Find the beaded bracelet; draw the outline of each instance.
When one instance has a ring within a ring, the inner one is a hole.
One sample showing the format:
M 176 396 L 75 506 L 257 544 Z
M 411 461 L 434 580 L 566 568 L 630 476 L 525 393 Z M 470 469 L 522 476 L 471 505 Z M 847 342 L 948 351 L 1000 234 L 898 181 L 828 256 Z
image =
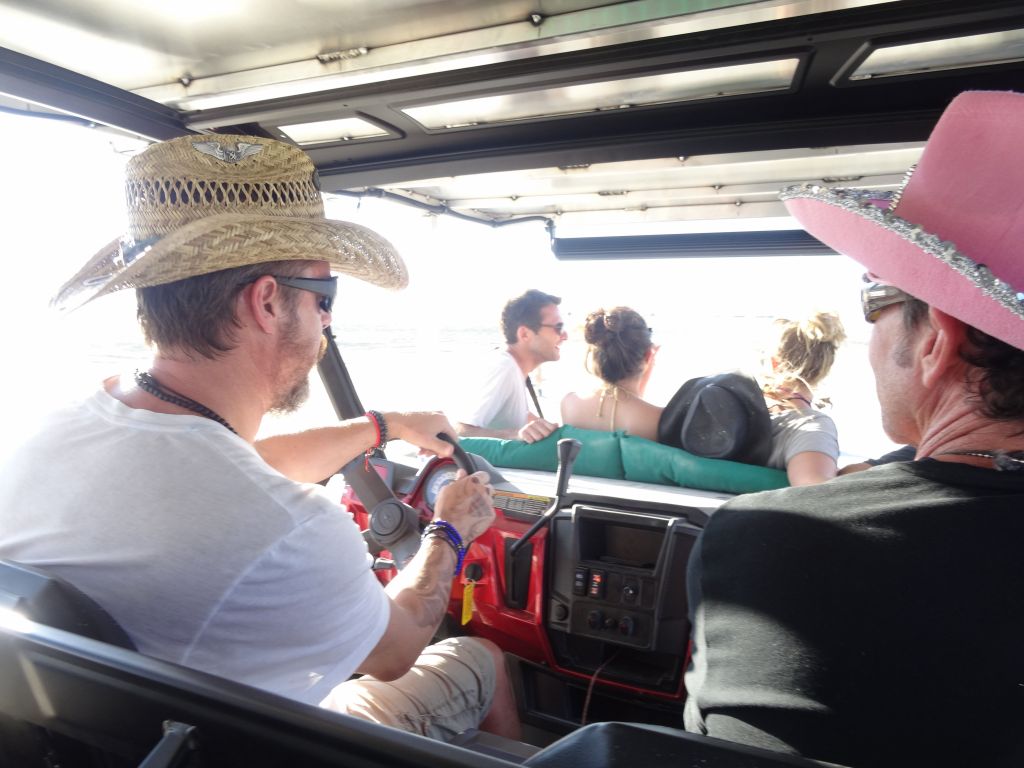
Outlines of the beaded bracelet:
M 364 466 L 369 472 L 369 461 L 375 454 L 375 452 L 385 447 L 389 438 L 387 423 L 380 411 L 370 410 L 366 412 L 365 416 L 374 427 L 376 436 L 374 444 L 365 451 L 364 456 Z
M 452 547 L 456 554 L 457 560 L 453 576 L 457 576 L 460 574 L 466 553 L 466 549 L 463 543 L 460 535 L 453 525 L 443 520 L 436 520 L 428 524 L 424 530 L 421 539 L 422 540 L 432 536 L 440 538 L 445 541 Z

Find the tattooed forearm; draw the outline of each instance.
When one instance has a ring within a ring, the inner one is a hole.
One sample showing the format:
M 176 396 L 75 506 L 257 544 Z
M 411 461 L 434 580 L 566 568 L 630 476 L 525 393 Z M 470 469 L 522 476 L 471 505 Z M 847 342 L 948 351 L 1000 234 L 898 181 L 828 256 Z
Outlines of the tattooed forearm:
M 426 540 L 417 555 L 387 589 L 393 596 L 410 614 L 418 627 L 433 629 L 439 625 L 447 609 L 452 583 L 452 573 L 455 563 L 454 553 L 450 545 L 441 539 L 431 537 Z

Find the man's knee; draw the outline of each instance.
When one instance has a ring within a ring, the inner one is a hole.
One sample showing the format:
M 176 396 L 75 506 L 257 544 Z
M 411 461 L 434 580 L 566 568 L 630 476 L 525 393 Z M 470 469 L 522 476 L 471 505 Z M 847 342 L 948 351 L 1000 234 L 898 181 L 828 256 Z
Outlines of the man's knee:
M 506 661 L 505 660 L 504 652 L 495 642 L 481 638 L 472 638 L 474 642 L 480 644 L 488 652 L 494 663 L 498 674 L 504 674 Z

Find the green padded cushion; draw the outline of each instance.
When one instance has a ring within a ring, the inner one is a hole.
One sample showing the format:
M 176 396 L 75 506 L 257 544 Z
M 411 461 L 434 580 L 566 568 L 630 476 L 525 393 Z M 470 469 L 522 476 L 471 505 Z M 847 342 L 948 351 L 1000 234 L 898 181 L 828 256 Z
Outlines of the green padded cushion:
M 581 429 L 565 425 L 544 439 L 533 443 L 526 443 L 520 440 L 505 440 L 494 438 L 461 438 L 460 443 L 466 451 L 478 454 L 498 467 L 555 471 L 557 467 L 557 441 L 563 438 L 575 438 L 583 444 L 574 466 L 574 472 L 590 476 L 624 479 L 624 470 L 619 442 L 624 433 Z
M 688 487 L 730 493 L 743 493 L 780 488 L 788 485 L 786 473 L 782 470 L 696 456 L 682 450 L 619 432 L 596 431 L 563 426 L 543 440 L 530 444 L 517 440 L 504 440 L 493 438 L 462 438 L 461 443 L 465 450 L 480 455 L 498 467 L 554 471 L 557 467 L 557 441 L 562 438 L 575 438 L 583 444 L 574 467 L 574 472 L 584 475 Z
M 776 489 L 788 486 L 788 478 L 783 470 L 731 461 L 697 456 L 680 449 L 637 437 L 625 436 L 621 439 L 622 459 L 626 480 L 673 485 L 737 494 Z

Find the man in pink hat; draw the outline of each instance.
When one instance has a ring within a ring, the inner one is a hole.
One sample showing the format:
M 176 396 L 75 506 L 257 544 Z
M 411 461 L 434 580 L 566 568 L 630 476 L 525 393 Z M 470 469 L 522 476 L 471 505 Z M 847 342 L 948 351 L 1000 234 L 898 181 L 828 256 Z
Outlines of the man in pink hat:
M 1024 658 L 1024 577 L 1020 549 L 1024 536 L 1024 141 L 1024 94 L 971 91 L 954 99 L 938 123 L 919 162 L 900 191 L 882 206 L 880 194 L 811 187 L 791 188 L 782 194 L 791 212 L 810 233 L 865 265 L 870 283 L 862 292 L 864 316 L 874 326 L 869 350 L 884 427 L 892 439 L 917 446 L 916 460 L 879 466 L 816 486 L 744 496 L 715 512 L 692 555 L 688 583 L 692 616 L 693 659 L 687 677 L 686 727 L 695 732 L 851 766 L 987 766 L 1024 764 Z
M 0 468 L 0 555 L 63 577 L 100 604 L 121 625 L 140 652 L 370 720 L 439 739 L 475 727 L 517 737 L 519 722 L 502 655 L 494 644 L 473 638 L 453 638 L 427 647 L 446 612 L 453 578 L 470 543 L 491 524 L 494 514 L 485 473 L 459 477 L 441 495 L 416 555 L 385 590 L 371 571 L 372 558 L 353 520 L 317 482 L 394 437 L 446 456 L 452 449 L 436 435 L 455 432 L 442 413 L 369 413 L 342 424 L 297 435 L 255 440 L 266 412 L 294 410 L 306 396 L 308 375 L 323 349 L 340 273 L 387 288 L 404 288 L 408 273 L 390 243 L 363 226 L 325 219 L 316 170 L 308 156 L 294 146 L 260 137 L 186 136 L 154 145 L 130 160 L 127 170 L 128 233 L 99 251 L 58 293 L 57 303 L 70 306 L 123 288 L 136 288 L 139 322 L 155 353 L 149 369 L 106 379 L 91 396 L 42 420 L 36 433 Z

